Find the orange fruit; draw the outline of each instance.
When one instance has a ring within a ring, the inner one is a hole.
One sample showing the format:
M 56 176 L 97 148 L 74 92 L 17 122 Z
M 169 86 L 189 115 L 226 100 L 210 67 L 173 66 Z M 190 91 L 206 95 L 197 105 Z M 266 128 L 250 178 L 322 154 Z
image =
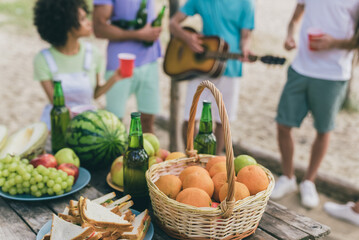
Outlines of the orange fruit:
M 217 201 L 219 201 L 219 192 L 221 188 L 227 181 L 227 173 L 225 172 L 220 172 L 218 173 L 212 177 L 212 180 L 214 184 L 214 192 L 212 197 Z
M 209 171 L 212 166 L 217 163 L 220 162 L 226 161 L 226 156 L 214 156 L 216 157 L 212 157 L 207 163 L 206 166 L 206 170 Z
M 214 190 L 214 184 L 208 173 L 198 172 L 194 172 L 188 175 L 187 175 L 183 182 L 183 189 L 190 188 L 192 187 L 199 188 L 205 191 L 210 196 L 208 197 L 212 197 Z
M 257 165 L 250 165 L 243 168 L 238 172 L 237 177 L 237 181 L 242 183 L 246 185 L 249 190 L 251 195 L 254 195 L 261 191 L 262 191 L 268 188 L 269 182 L 267 175 L 261 167 Z
M 207 174 L 208 175 L 210 174 L 203 168 L 199 166 L 190 166 L 188 167 L 183 170 L 182 171 L 179 176 L 180 179 L 183 183 L 184 181 L 184 179 L 190 174 L 196 172 L 202 172 Z
M 212 177 L 218 173 L 221 172 L 226 172 L 226 162 L 219 162 L 215 164 L 214 164 L 209 171 L 209 175 Z
M 177 176 L 173 175 L 162 175 L 155 183 L 155 184 L 159 189 L 161 191 L 170 198 L 175 199 L 178 194 L 181 190 L 182 186 L 182 182 L 181 181 Z
M 177 201 L 186 204 L 191 205 L 197 207 L 211 207 L 211 203 L 212 203 L 211 199 L 205 191 L 201 189 L 197 188 L 186 188 L 177 195 L 176 200 Z
M 183 153 L 181 152 L 173 152 L 171 153 L 167 156 L 165 160 L 171 160 L 176 159 L 188 157 Z
M 234 191 L 235 192 L 234 195 L 235 201 L 237 201 L 245 198 L 251 195 L 248 189 L 244 184 L 237 182 L 235 182 Z M 221 203 L 227 196 L 228 192 L 228 183 L 225 183 L 221 188 L 219 192 L 219 199 Z

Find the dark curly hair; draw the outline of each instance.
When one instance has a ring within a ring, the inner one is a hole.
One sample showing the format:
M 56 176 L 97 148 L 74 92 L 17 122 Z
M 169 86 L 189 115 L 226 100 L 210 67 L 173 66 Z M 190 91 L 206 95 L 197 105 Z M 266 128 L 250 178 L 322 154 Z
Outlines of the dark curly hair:
M 35 5 L 34 10 L 34 24 L 37 28 L 37 30 L 42 39 L 46 41 L 55 46 L 65 46 L 67 39 L 67 33 L 73 28 L 78 29 L 80 26 L 78 16 L 78 9 L 81 8 L 87 13 L 89 13 L 88 7 L 85 0 L 38 0 Z

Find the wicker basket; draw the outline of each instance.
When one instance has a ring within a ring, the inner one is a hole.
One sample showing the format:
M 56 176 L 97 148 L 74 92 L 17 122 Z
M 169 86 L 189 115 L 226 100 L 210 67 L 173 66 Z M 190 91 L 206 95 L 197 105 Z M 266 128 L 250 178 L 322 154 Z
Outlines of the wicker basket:
M 166 233 L 175 238 L 180 239 L 241 239 L 254 233 L 265 210 L 266 205 L 274 186 L 274 178 L 270 171 L 262 167 L 268 177 L 270 182 L 267 189 L 237 202 L 233 201 L 234 193 L 234 185 L 235 179 L 232 144 L 230 130 L 227 113 L 222 99 L 222 95 L 214 85 L 208 81 L 204 81 L 198 87 L 194 96 L 190 114 L 189 125 L 187 133 L 187 149 L 186 151 L 188 158 L 184 158 L 167 161 L 158 164 L 154 164 L 146 173 L 146 177 L 156 222 L 157 222 Z M 171 174 L 178 176 L 182 170 L 191 165 L 205 166 L 212 155 L 197 155 L 195 150 L 193 150 L 193 137 L 195 118 L 199 97 L 206 86 L 211 91 L 216 100 L 224 130 L 226 150 L 226 155 L 227 177 L 229 188 L 227 198 L 216 208 L 205 207 L 199 208 L 178 202 L 168 197 L 160 191 L 154 183 L 157 181 L 160 176 Z

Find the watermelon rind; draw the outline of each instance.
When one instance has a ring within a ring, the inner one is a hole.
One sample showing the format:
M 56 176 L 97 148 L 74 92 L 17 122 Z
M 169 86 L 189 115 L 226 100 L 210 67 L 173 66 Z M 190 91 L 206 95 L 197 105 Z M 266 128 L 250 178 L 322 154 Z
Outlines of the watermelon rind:
M 118 117 L 109 111 L 103 110 L 98 110 L 96 111 L 87 111 L 78 115 L 72 119 L 67 129 L 65 137 L 66 145 L 74 151 L 80 159 L 81 166 L 91 169 L 96 168 L 102 168 L 109 167 L 113 161 L 124 153 L 127 147 L 127 138 L 128 136 L 124 125 Z
M 5 125 L 0 125 L 0 150 L 4 147 L 7 139 L 7 135 L 8 133 L 7 129 Z

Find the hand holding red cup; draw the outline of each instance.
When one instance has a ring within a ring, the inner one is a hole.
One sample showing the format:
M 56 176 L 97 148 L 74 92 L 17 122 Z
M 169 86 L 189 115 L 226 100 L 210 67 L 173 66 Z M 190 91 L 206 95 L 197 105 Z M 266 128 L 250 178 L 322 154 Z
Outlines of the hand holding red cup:
M 308 41 L 308 46 L 311 51 L 316 51 L 319 49 L 312 48 L 311 45 L 311 41 L 316 38 L 324 36 L 324 32 L 319 29 L 315 28 L 309 28 L 307 32 L 308 33 L 308 37 L 309 43 Z
M 122 77 L 125 78 L 131 77 L 133 74 L 134 64 L 136 57 L 134 54 L 126 53 L 120 53 L 119 55 L 118 53 L 119 63 L 119 70 Z

